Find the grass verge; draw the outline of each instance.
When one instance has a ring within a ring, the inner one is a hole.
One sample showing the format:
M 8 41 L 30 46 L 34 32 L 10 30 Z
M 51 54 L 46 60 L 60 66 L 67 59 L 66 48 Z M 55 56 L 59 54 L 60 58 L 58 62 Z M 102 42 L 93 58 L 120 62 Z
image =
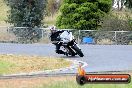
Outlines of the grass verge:
M 82 86 L 81 86 L 77 84 L 75 78 L 76 80 L 75 76 L 61 76 L 59 77 L 42 77 L 32 78 L 28 78 L 12 79 L 8 79 L 0 80 L 0 82 L 1 88 L 132 88 L 132 83 L 128 84 L 86 84 Z
M 78 85 L 75 80 L 71 80 L 73 81 L 66 81 L 58 82 L 57 84 L 57 82 L 49 86 L 46 87 L 48 88 L 132 88 L 132 83 L 128 84 L 86 84 L 82 86 Z M 44 86 L 42 87 L 38 87 L 41 88 L 46 88 Z M 36 88 L 37 88 L 37 87 L 36 86 Z
M 21 73 L 25 72 L 29 73 L 27 72 L 40 71 L 49 70 L 61 68 L 70 66 L 71 62 L 69 61 L 67 61 L 61 58 L 47 57 L 31 56 L 14 55 L 0 55 L 0 74 L 10 74 Z

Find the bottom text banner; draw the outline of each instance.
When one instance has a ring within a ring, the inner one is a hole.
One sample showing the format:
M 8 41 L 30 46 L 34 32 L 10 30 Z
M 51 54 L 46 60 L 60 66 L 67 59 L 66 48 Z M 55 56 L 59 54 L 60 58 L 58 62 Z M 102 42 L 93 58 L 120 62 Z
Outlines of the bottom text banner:
M 87 74 L 83 75 L 76 75 L 76 80 L 78 84 L 82 85 L 86 83 L 130 83 L 131 79 L 131 76 L 128 74 Z

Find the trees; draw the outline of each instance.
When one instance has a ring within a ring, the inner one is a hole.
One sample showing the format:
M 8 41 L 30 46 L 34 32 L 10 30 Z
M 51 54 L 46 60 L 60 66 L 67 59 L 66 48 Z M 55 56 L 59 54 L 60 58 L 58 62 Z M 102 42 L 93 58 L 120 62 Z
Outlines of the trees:
M 40 22 L 44 19 L 43 18 L 45 15 L 46 4 L 46 0 L 6 0 L 7 2 L 7 4 L 10 8 L 9 12 L 10 14 L 8 17 L 7 23 L 8 22 L 12 24 L 16 27 L 28 27 L 26 28 L 15 28 L 11 29 L 14 34 L 19 38 L 17 42 L 20 43 L 27 43 L 38 42 L 41 37 L 42 33 L 41 29 L 36 28 L 42 26 L 42 22 Z
M 130 9 L 132 9 L 132 0 L 126 0 L 125 5 L 127 7 Z M 128 22 L 129 20 L 129 24 L 132 28 L 132 18 L 129 18 Z
M 14 26 L 19 26 L 30 27 L 41 26 L 41 21 L 42 21 L 45 14 L 46 2 L 46 0 L 6 0 L 8 5 L 9 5 L 11 9 L 10 9 L 9 13 L 10 11 L 10 15 L 8 17 L 8 22 L 12 24 L 14 24 Z
M 62 3 L 63 0 L 59 1 L 61 0 L 48 0 L 47 7 L 47 11 L 48 15 L 53 17 L 53 15 L 57 12 L 59 8 L 61 3 Z
M 58 18 L 56 23 L 57 27 L 62 28 L 71 28 L 84 30 L 89 29 L 97 29 L 101 20 L 101 19 L 104 15 L 110 11 L 112 2 L 111 0 L 64 0 L 64 4 L 62 5 L 60 9 L 61 13 L 61 14 Z
M 111 15 L 109 15 L 105 17 L 103 22 L 102 25 L 101 29 L 107 31 L 123 31 L 121 30 L 126 31 L 132 30 L 130 29 L 132 28 L 129 24 L 129 22 L 127 18 L 125 19 L 120 19 L 122 18 L 117 16 Z
M 132 0 L 126 0 L 125 5 L 126 6 L 129 8 L 132 8 Z
M 48 0 L 47 9 L 48 15 L 51 15 L 53 18 L 53 16 L 55 13 L 57 9 L 57 4 L 55 0 Z

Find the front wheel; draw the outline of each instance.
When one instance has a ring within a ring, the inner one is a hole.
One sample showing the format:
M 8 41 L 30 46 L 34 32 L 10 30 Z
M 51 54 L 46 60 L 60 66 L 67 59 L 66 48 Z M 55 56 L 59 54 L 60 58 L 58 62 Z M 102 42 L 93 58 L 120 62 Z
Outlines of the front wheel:
M 78 49 L 80 48 L 76 45 L 73 46 L 73 47 L 77 54 L 81 57 L 85 56 L 84 55 L 81 50 L 82 49 Z

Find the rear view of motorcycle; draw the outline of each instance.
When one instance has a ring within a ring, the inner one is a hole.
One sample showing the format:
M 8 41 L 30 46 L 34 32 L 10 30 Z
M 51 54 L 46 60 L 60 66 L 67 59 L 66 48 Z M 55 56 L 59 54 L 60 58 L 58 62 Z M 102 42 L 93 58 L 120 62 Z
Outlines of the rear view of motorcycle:
M 68 31 L 65 31 L 61 33 L 59 37 L 60 37 L 61 41 L 58 41 L 62 43 L 63 51 L 64 49 L 66 53 L 67 51 L 68 55 L 72 56 L 79 55 L 81 57 L 85 56 L 84 55 L 81 50 L 81 48 L 80 48 L 75 40 L 73 34 L 72 36 L 72 32 Z

